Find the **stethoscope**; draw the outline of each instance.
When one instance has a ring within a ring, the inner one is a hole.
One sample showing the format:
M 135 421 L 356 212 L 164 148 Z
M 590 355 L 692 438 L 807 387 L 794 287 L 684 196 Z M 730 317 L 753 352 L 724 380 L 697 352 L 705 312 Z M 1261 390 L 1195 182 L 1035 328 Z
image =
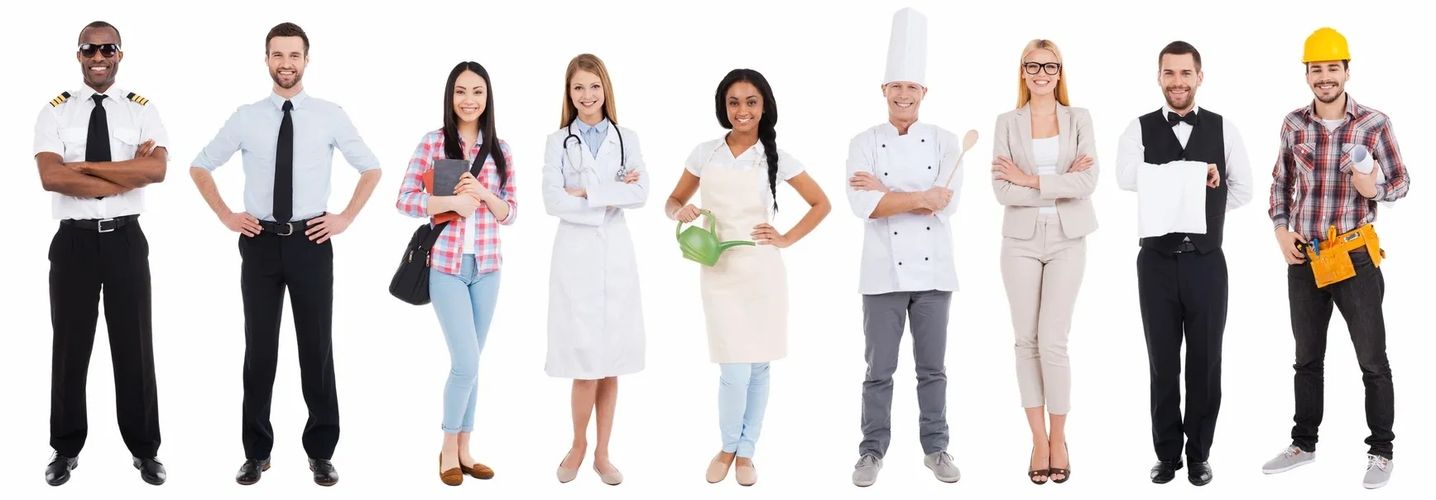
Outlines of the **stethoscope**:
M 575 145 L 580 145 L 579 155 L 581 155 L 582 138 L 573 132 L 573 122 L 577 120 L 577 116 L 567 124 L 568 134 L 562 142 L 562 146 L 565 151 L 564 155 L 567 162 L 576 168 L 581 165 L 581 161 L 575 161 L 570 153 L 570 148 L 569 139 L 575 140 Z M 610 122 L 611 128 L 617 135 L 620 146 L 620 166 L 613 179 L 618 182 L 623 182 L 627 174 L 626 163 L 626 151 L 624 148 L 624 141 L 621 133 L 621 129 L 614 123 Z

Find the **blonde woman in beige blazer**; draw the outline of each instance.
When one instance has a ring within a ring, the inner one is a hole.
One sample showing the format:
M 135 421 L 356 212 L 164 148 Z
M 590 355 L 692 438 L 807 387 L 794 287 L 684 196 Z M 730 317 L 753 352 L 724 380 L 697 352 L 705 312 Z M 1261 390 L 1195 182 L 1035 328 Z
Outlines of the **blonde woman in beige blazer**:
M 1015 333 L 1016 368 L 1022 404 L 1032 433 L 1033 449 L 1027 475 L 1034 484 L 1064 483 L 1071 475 L 1064 424 L 1070 407 L 1070 371 L 1067 352 L 1068 333 L 1085 262 L 1085 236 L 1098 227 L 1090 198 L 1099 177 L 1090 115 L 1085 109 L 1069 107 L 1060 50 L 1049 40 L 1034 40 L 1024 48 L 1018 69 L 1019 81 L 1018 108 L 998 117 L 994 136 L 993 189 L 999 202 L 1005 206 L 1001 266 Z

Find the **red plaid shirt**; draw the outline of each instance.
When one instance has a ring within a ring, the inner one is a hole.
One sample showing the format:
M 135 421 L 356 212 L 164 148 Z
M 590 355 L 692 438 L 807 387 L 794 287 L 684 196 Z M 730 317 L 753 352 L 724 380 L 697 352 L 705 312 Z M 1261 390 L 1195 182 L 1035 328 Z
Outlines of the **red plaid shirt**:
M 476 213 L 476 235 L 465 235 L 465 221 L 461 219 L 450 223 L 437 240 L 431 253 L 430 265 L 433 269 L 449 274 L 458 274 L 461 269 L 465 238 L 473 238 L 475 243 L 475 260 L 478 274 L 499 270 L 502 263 L 498 226 L 512 224 L 516 218 L 515 185 L 515 171 L 508 145 L 500 140 L 500 149 L 506 161 L 507 180 L 501 188 L 496 166 L 490 155 L 477 178 L 481 184 L 507 203 L 510 211 L 504 220 L 497 220 L 489 210 L 481 207 Z M 401 213 L 413 217 L 428 217 L 428 204 L 431 194 L 425 191 L 424 175 L 432 169 L 435 162 L 445 158 L 443 131 L 441 129 L 426 134 L 413 154 L 401 184 L 396 206 Z M 480 144 L 464 145 L 467 159 L 476 157 Z
M 1327 227 L 1334 226 L 1340 234 L 1375 221 L 1378 201 L 1390 202 L 1405 197 L 1409 188 L 1409 178 L 1387 116 L 1379 111 L 1359 105 L 1347 93 L 1346 100 L 1346 121 L 1332 131 L 1328 129 L 1317 114 L 1313 104 L 1297 109 L 1286 116 L 1282 130 L 1282 145 L 1273 172 L 1269 214 L 1276 227 L 1287 227 L 1308 239 L 1326 237 Z M 1358 193 L 1350 177 L 1353 162 L 1349 152 L 1355 145 L 1364 145 L 1385 177 L 1385 184 L 1378 184 L 1376 198 L 1367 199 Z

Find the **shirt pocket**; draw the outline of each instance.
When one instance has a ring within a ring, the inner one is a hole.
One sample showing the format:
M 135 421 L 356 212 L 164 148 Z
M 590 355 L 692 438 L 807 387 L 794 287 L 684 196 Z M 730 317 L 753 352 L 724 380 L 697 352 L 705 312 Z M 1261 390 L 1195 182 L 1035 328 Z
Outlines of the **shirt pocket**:
M 1292 151 L 1295 176 L 1307 184 L 1314 182 L 1314 177 L 1317 163 L 1316 159 L 1317 151 L 1314 143 L 1299 143 L 1294 146 Z
M 116 162 L 123 158 L 133 159 L 139 146 L 143 141 L 141 138 L 139 130 L 135 128 L 125 127 L 116 127 L 111 129 L 112 148 L 112 157 Z
M 88 130 L 83 127 L 69 127 L 60 129 L 60 138 L 64 146 L 64 154 L 62 155 L 65 161 L 80 161 L 84 159 L 84 154 L 86 149 Z

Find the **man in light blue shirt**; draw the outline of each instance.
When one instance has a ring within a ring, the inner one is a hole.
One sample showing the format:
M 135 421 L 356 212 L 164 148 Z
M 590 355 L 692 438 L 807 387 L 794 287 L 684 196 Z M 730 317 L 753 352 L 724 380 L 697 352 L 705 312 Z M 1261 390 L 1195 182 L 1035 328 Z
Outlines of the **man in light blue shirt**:
M 242 485 L 254 484 L 269 467 L 274 435 L 269 418 L 285 289 L 290 292 L 299 352 L 302 389 L 309 415 L 302 437 L 315 483 L 328 487 L 338 482 L 337 472 L 330 461 L 339 436 L 339 419 L 331 343 L 333 300 L 333 251 L 330 239 L 344 231 L 369 198 L 380 177 L 379 164 L 339 105 L 307 96 L 300 81 L 308 61 L 309 39 L 301 28 L 289 22 L 275 26 L 266 37 L 266 59 L 274 86 L 269 98 L 239 108 L 196 158 L 190 173 L 205 200 L 228 229 L 240 233 L 241 278 L 246 340 L 242 439 L 247 457 L 235 479 Z M 362 175 L 347 207 L 338 214 L 327 213 L 333 150 L 338 149 Z M 241 150 L 245 175 L 245 211 L 233 212 L 221 197 L 210 172 L 227 161 Z

